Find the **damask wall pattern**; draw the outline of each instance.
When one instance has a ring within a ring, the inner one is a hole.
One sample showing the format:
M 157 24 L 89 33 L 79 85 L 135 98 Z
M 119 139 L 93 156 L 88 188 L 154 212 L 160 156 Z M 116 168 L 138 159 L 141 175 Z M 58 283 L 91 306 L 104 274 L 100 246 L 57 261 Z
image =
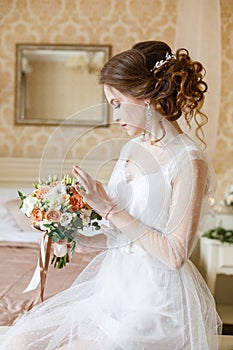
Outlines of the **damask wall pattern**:
M 222 196 L 227 186 L 233 184 L 233 91 L 232 87 L 233 75 L 233 14 L 232 10 L 233 8 L 233 0 L 221 0 L 221 9 L 222 31 L 222 77 L 221 94 L 220 113 L 217 142 L 216 153 L 213 163 L 217 173 L 218 185 L 216 196 L 219 200 Z
M 111 44 L 113 54 L 128 48 L 137 41 L 157 38 L 161 38 L 172 44 L 176 19 L 175 2 L 171 0 L 144 1 L 143 6 L 138 6 L 138 3 L 132 0 L 115 0 L 111 1 L 101 0 L 96 1 L 88 0 L 44 0 L 40 1 L 32 0 L 0 0 L 0 20 L 1 42 L 0 76 L 2 88 L 0 99 L 0 157 L 17 157 L 40 158 L 43 152 L 44 146 L 55 132 L 60 141 L 53 144 L 51 154 L 62 155 L 64 150 L 62 148 L 69 144 L 69 133 L 75 132 L 69 128 L 60 127 L 59 133 L 55 127 L 14 126 L 14 99 L 15 79 L 14 75 L 15 55 L 15 43 L 38 43 L 101 44 Z M 111 127 L 92 130 L 83 128 L 76 128 L 78 144 L 70 150 L 69 156 L 75 158 L 85 156 L 87 149 L 87 145 L 94 145 L 112 137 L 122 137 L 122 131 L 112 125 Z M 104 153 L 98 152 L 97 156 Z
M 128 137 L 117 127 L 112 123 L 109 128 L 86 128 L 39 126 L 14 125 L 15 59 L 15 43 L 97 44 L 111 44 L 113 54 L 128 48 L 137 41 L 157 39 L 167 41 L 172 47 L 175 39 L 176 17 L 176 0 L 144 0 L 143 3 L 133 0 L 48 0 L 0 0 L 0 79 L 1 83 L 0 102 L 0 157 L 19 157 L 32 158 L 51 157 L 64 158 L 68 157 L 72 159 L 90 157 L 97 159 L 107 154 L 111 158 L 116 156 L 117 140 L 123 140 Z M 233 114 L 232 93 L 233 69 L 232 65 L 233 55 L 233 0 L 221 0 L 222 34 L 222 95 L 216 156 L 214 162 L 221 189 L 233 179 L 233 151 Z M 114 139 L 114 147 L 110 147 L 109 139 Z M 94 153 L 89 152 L 93 148 Z

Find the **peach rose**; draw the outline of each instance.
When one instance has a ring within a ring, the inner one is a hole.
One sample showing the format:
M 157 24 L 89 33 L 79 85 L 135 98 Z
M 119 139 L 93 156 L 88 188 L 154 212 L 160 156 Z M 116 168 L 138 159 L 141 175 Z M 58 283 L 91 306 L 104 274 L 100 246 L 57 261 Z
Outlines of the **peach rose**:
M 46 211 L 45 217 L 47 220 L 55 222 L 59 222 L 60 220 L 60 216 L 61 216 L 60 212 L 54 209 L 50 209 L 47 213 Z
M 31 220 L 33 224 L 37 224 L 35 223 L 42 221 L 44 217 L 44 215 L 40 208 L 36 207 L 32 210 L 32 211 L 30 215 Z
M 73 193 L 70 197 L 71 210 L 75 211 L 77 210 L 81 210 L 79 209 L 85 208 L 85 203 L 82 196 L 77 192 L 75 191 L 73 191 Z
M 38 199 L 42 199 L 46 193 L 47 194 L 49 192 L 50 188 L 49 186 L 45 186 L 43 187 L 42 187 L 38 189 L 35 191 L 34 192 L 34 193 Z

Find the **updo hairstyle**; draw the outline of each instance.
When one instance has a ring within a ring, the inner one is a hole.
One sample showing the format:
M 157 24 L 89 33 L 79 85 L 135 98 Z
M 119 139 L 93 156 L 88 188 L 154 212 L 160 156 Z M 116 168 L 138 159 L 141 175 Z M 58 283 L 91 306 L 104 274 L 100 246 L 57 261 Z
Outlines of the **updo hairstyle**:
M 176 121 L 183 115 L 189 127 L 193 118 L 197 126 L 196 131 L 196 135 L 201 142 L 205 144 L 202 127 L 207 123 L 208 119 L 206 115 L 201 111 L 204 101 L 204 94 L 207 90 L 207 84 L 203 80 L 205 73 L 205 69 L 201 63 L 190 58 L 188 50 L 182 48 L 177 50 L 173 55 L 171 49 L 166 43 L 159 41 L 146 41 L 134 45 L 131 49 L 118 54 L 113 57 L 105 64 L 100 73 L 99 80 L 100 84 L 104 84 L 112 87 L 124 94 L 140 99 L 151 99 L 157 111 L 170 121 Z

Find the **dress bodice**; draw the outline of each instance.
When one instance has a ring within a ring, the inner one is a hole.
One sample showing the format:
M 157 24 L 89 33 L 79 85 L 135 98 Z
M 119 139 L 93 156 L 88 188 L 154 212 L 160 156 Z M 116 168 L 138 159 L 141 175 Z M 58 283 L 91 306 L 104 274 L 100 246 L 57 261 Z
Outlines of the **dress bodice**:
M 117 205 L 126 211 L 142 223 L 157 230 L 162 233 L 166 233 L 167 224 L 169 220 L 169 215 L 173 204 L 172 202 L 173 182 L 177 174 L 190 167 L 190 173 L 192 172 L 191 161 L 194 159 L 204 159 L 204 155 L 192 140 L 185 134 L 178 134 L 167 143 L 152 147 L 148 150 L 141 144 L 138 138 L 129 141 L 123 148 L 118 161 L 114 169 L 107 188 L 110 196 Z M 190 187 L 190 178 L 188 175 L 187 180 L 181 189 L 182 193 Z M 119 237 L 120 231 L 116 230 L 117 241 L 127 242 L 129 240 L 125 237 Z M 112 237 L 115 235 L 113 230 Z

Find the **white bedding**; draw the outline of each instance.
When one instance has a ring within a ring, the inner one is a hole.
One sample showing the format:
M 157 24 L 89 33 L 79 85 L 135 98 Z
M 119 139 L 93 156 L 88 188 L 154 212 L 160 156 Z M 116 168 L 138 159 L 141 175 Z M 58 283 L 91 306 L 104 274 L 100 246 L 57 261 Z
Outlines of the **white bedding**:
M 17 188 L 0 188 L 0 241 L 21 242 L 38 242 L 42 234 L 30 228 L 30 222 L 24 215 L 20 210 L 17 201 L 18 197 Z M 31 193 L 33 189 L 20 189 L 21 192 L 26 195 Z M 20 225 L 19 221 L 24 222 L 24 226 Z M 22 220 L 16 220 L 17 217 Z M 10 205 L 12 209 L 9 208 L 9 203 Z M 28 226 L 27 223 L 27 219 L 28 221 Z

